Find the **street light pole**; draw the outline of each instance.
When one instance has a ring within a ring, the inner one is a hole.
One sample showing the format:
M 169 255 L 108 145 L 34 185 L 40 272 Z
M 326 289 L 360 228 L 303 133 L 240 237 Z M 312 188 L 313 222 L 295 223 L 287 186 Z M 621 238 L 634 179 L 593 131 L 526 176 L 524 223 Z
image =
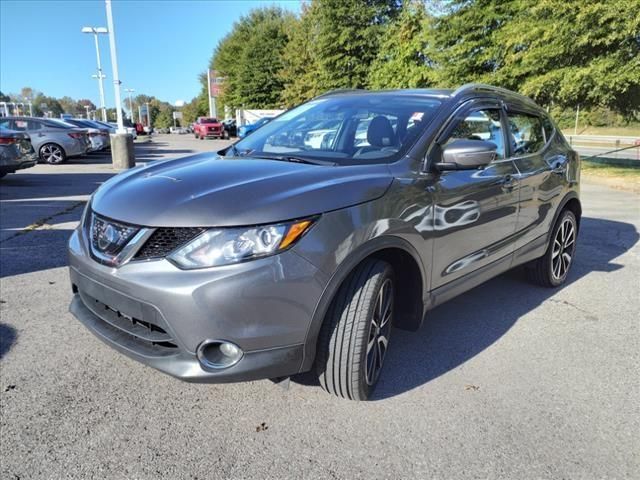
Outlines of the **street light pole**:
M 135 166 L 135 155 L 132 135 L 127 134 L 127 130 L 124 127 L 122 112 L 120 82 L 118 71 L 117 57 L 115 35 L 111 0 L 105 0 L 105 4 L 107 17 L 107 25 L 109 34 L 110 52 L 112 67 L 112 76 L 114 85 L 115 99 L 115 103 L 118 127 L 115 134 L 111 134 L 111 142 L 112 162 L 114 169 L 127 169 Z
M 111 0 L 105 0 L 107 18 L 109 38 L 114 87 L 115 93 L 115 103 L 118 127 L 117 130 L 118 133 L 128 133 L 124 127 L 122 113 L 121 98 L 120 83 L 118 71 L 116 45 L 112 11 L 111 4 Z
M 135 123 L 135 117 L 133 108 L 131 92 L 132 93 L 136 91 L 133 89 L 125 89 L 125 93 L 126 91 L 128 93 L 129 101 L 129 106 L 131 118 L 131 122 L 134 123 Z
M 105 103 L 103 79 L 107 77 L 102 73 L 100 52 L 99 48 L 98 37 L 99 34 L 107 34 L 108 32 L 107 28 L 101 27 L 83 27 L 81 31 L 84 33 L 92 33 L 94 37 L 96 51 L 97 65 L 98 75 L 93 77 L 98 79 L 99 85 L 100 101 L 102 116 L 102 120 L 106 122 L 107 118 Z

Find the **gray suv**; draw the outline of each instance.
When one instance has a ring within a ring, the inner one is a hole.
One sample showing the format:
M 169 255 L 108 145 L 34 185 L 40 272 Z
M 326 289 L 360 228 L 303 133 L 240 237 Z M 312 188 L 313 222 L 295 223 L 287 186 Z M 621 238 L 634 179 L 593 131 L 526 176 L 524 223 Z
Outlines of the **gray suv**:
M 95 192 L 69 242 L 72 313 L 103 341 L 126 355 L 180 379 L 196 382 L 231 382 L 265 378 L 280 379 L 313 370 L 323 389 L 352 401 L 368 399 L 380 377 L 393 328 L 416 330 L 430 309 L 517 265 L 525 265 L 531 281 L 549 288 L 565 283 L 573 259 L 581 213 L 579 197 L 579 158 L 546 113 L 530 99 L 502 89 L 474 84 L 452 90 L 340 91 L 320 96 L 283 114 L 225 150 L 156 163 L 115 176 Z

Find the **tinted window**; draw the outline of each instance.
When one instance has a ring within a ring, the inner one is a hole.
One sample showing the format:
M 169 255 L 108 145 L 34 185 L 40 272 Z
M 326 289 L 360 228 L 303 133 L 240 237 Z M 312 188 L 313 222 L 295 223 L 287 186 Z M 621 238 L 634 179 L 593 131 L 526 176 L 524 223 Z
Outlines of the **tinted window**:
M 508 113 L 509 123 L 509 128 L 514 146 L 514 156 L 520 156 L 534 153 L 542 149 L 545 144 L 545 139 L 542 119 L 534 115 L 522 113 Z
M 48 127 L 59 128 L 63 128 L 67 129 L 71 128 L 75 128 L 75 126 L 71 124 L 59 120 L 53 119 L 48 119 L 43 121 L 43 124 Z
M 11 120 L 4 120 L 0 121 L 0 127 L 11 130 L 15 130 L 15 126 L 13 125 Z
M 458 122 L 445 143 L 445 145 L 459 139 L 482 140 L 490 142 L 496 145 L 496 158 L 501 159 L 505 157 L 504 136 L 499 109 L 482 109 L 468 114 L 465 118 Z
M 217 119 L 215 118 L 201 118 L 200 120 L 199 118 L 199 123 L 218 123 Z
M 306 103 L 275 118 L 258 130 L 236 144 L 236 148 L 229 151 L 230 155 L 250 155 L 258 157 L 262 154 L 269 156 L 280 155 L 322 160 L 326 159 L 342 164 L 377 163 L 392 161 L 406 152 L 429 122 L 440 104 L 438 100 L 423 96 L 367 94 L 339 95 L 339 96 L 320 98 Z
M 26 131 L 28 128 L 28 123 L 26 120 L 18 119 L 14 119 L 12 128 L 17 131 Z

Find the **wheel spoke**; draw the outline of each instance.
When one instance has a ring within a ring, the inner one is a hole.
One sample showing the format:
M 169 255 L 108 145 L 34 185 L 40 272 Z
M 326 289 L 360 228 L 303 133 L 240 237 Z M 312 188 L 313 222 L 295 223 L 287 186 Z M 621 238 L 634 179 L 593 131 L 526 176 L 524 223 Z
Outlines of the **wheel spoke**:
M 559 257 L 554 260 L 552 267 L 552 272 L 554 276 L 554 277 L 559 278 L 560 276 L 561 261 L 560 257 Z
M 562 256 L 563 260 L 564 269 L 563 274 L 567 272 L 570 264 L 571 262 L 571 256 L 566 252 L 564 252 Z
M 366 352 L 368 356 L 371 351 L 372 347 L 375 345 L 376 341 L 376 337 L 374 335 L 369 341 L 369 343 L 367 344 L 367 348 Z

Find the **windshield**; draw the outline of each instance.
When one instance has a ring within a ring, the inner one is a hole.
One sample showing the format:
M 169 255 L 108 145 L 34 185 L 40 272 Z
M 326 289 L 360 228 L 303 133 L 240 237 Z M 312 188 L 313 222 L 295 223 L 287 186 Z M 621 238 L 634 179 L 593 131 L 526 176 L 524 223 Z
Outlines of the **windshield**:
M 405 153 L 422 132 L 440 104 L 438 100 L 423 96 L 384 94 L 355 94 L 315 99 L 279 116 L 236 144 L 234 148 L 229 149 L 227 155 L 234 156 L 294 156 L 300 158 L 327 160 L 340 164 L 383 163 L 395 160 Z
M 218 123 L 218 120 L 215 118 L 201 118 L 199 121 L 199 122 L 204 124 L 205 123 Z

